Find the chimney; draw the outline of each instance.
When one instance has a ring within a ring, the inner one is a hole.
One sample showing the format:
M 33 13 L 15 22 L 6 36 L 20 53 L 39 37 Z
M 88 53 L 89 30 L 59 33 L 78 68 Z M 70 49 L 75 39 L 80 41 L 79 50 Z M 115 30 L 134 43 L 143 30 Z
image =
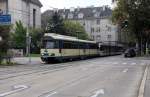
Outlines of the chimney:
M 63 12 L 65 13 L 66 9 L 64 6 Z
M 78 13 L 80 10 L 80 6 L 78 6 L 77 9 Z

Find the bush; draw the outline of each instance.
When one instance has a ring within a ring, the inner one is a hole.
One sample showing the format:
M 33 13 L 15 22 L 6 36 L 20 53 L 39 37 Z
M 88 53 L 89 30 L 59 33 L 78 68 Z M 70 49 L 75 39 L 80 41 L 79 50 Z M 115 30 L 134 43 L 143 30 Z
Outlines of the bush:
M 10 27 L 12 26 L 8 25 L 4 25 L 6 26 L 0 25 L 0 37 L 2 37 L 2 40 L 0 42 L 0 63 L 1 65 L 5 55 L 6 57 L 7 55 L 7 51 L 9 48 L 10 43 L 9 45 L 10 37 Z

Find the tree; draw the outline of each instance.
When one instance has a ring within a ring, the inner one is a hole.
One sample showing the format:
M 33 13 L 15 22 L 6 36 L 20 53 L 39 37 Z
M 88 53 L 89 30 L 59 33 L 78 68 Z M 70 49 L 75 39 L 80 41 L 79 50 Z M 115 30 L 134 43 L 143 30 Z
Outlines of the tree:
M 149 35 L 150 37 L 150 30 L 149 32 L 150 26 L 150 11 L 149 13 L 150 7 L 149 8 L 150 2 L 150 0 L 116 0 L 117 4 L 117 7 L 114 9 L 113 14 L 113 21 L 119 24 L 120 26 L 124 21 L 128 21 L 128 25 L 127 27 L 131 34 L 132 33 L 133 33 L 135 37 L 137 42 L 139 45 L 139 49 L 141 50 L 143 46 L 142 44 L 146 45 L 146 43 L 150 41 Z
M 0 65 L 3 59 L 2 57 L 7 55 L 7 50 L 9 49 L 9 45 L 10 33 L 10 28 L 11 26 L 10 25 L 6 25 L 4 26 L 0 25 L 0 36 L 2 39 L 0 42 Z
M 43 30 L 39 28 L 40 29 L 31 28 L 33 29 L 30 29 L 31 43 L 31 53 L 39 54 L 40 53 L 41 41 L 42 38 L 44 34 Z
M 50 33 L 64 34 L 65 35 L 64 25 L 63 22 L 63 18 L 56 12 L 54 12 L 53 16 L 49 19 L 47 27 L 47 32 Z
M 12 34 L 14 45 L 13 47 L 21 49 L 24 49 L 25 51 L 26 45 L 26 38 L 27 28 L 24 27 L 21 21 L 17 22 L 16 23 L 15 28 L 15 32 Z
M 84 28 L 80 23 L 76 22 L 72 22 L 68 20 L 67 20 L 65 21 L 64 22 L 64 26 L 66 33 L 66 35 L 71 36 L 78 37 L 80 39 L 86 39 L 84 40 L 89 39 L 88 35 L 85 30 Z

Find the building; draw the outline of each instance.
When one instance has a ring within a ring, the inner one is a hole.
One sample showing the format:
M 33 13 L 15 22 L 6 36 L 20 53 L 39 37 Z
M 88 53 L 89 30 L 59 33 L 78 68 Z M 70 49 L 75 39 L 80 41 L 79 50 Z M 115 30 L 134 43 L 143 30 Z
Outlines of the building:
M 42 5 L 40 1 L 38 0 L 0 0 L 0 14 L 10 14 L 11 16 L 11 24 L 15 24 L 15 22 L 21 20 L 24 25 L 24 26 L 28 26 L 38 28 L 42 27 L 41 26 L 41 9 Z
M 112 24 L 111 20 L 112 10 L 107 6 L 97 7 L 89 6 L 91 7 L 83 8 L 78 8 L 62 9 L 57 10 L 60 15 L 65 19 L 70 20 L 74 22 L 78 22 L 82 25 L 83 25 L 88 35 L 94 40 L 98 42 L 103 42 L 114 41 L 118 41 L 118 39 L 117 26 Z M 54 10 L 49 10 L 43 13 L 42 16 L 44 17 L 48 16 L 52 16 L 52 15 L 56 9 Z

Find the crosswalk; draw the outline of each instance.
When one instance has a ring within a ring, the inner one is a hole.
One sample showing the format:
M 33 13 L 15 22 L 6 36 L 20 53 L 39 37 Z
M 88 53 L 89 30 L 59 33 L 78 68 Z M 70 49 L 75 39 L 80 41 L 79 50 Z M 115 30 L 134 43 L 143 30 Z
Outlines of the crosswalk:
M 110 62 L 104 61 L 106 62 L 102 61 L 104 62 L 100 62 L 101 64 L 110 65 L 129 65 L 133 66 L 137 65 L 141 65 L 142 66 L 147 64 L 143 62 L 120 62 L 116 61 Z

